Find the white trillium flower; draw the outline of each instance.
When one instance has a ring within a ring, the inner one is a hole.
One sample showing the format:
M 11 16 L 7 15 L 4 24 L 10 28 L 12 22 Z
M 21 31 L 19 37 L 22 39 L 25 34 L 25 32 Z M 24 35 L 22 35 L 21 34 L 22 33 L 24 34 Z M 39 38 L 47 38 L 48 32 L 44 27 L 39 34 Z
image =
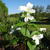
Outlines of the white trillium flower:
M 40 28 L 40 31 L 46 31 L 46 28 Z
M 39 45 L 39 39 L 36 39 L 35 41 L 36 45 Z
M 21 30 L 21 28 L 19 27 L 17 28 L 15 29 L 17 30 Z
M 43 34 L 41 34 L 37 35 L 41 38 L 38 39 L 42 39 L 43 38 Z
M 25 17 L 24 20 L 26 22 L 30 21 L 28 20 L 33 20 L 35 18 L 32 16 L 27 16 L 29 17 Z
M 20 5 L 19 10 L 31 13 L 35 13 L 35 10 L 31 8 L 33 8 L 33 4 L 29 2 L 28 2 L 26 6 L 21 6 Z
M 40 35 L 35 35 L 31 38 L 34 40 L 35 40 L 36 45 L 39 45 L 39 40 L 43 38 L 43 34 L 38 34 Z
M 19 10 L 24 11 L 28 10 L 27 9 L 27 7 L 25 6 L 21 6 L 20 5 Z
M 24 21 L 27 22 L 30 20 L 33 20 L 34 18 L 32 15 L 31 17 L 29 13 L 27 13 L 27 17 L 24 18 Z
M 26 6 L 29 8 L 32 8 L 33 6 L 33 4 L 29 2 L 28 2 Z
M 25 17 L 24 20 L 26 23 L 28 21 L 29 17 Z
M 34 18 L 35 17 L 31 16 L 30 15 L 29 20 L 33 20 Z
M 10 30 L 12 31 L 8 34 L 12 34 L 14 31 L 15 30 Z
M 13 28 L 13 26 L 10 27 Z

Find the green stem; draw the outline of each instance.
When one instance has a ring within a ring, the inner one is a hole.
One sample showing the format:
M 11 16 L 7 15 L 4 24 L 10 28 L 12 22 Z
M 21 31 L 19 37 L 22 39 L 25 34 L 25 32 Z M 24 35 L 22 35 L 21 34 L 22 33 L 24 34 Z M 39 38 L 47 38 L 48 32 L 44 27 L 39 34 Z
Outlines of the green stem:
M 27 22 L 26 24 L 25 35 L 26 37 L 27 31 Z M 26 50 L 27 50 L 27 38 L 25 44 L 26 42 Z

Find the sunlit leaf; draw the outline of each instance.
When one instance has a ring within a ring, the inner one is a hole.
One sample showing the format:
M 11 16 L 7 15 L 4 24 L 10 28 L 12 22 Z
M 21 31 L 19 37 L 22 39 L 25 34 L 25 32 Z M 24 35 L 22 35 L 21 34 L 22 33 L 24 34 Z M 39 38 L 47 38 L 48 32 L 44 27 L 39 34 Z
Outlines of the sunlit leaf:
M 29 48 L 29 50 L 35 50 L 36 46 L 37 45 L 33 45 L 28 41 L 27 40 L 27 44 Z
M 24 28 L 23 29 L 22 27 L 21 32 L 24 36 L 30 37 L 30 33 L 28 29 Z
M 31 38 L 33 35 L 40 34 L 40 32 L 38 31 L 34 31 L 31 33 Z
M 17 23 L 16 26 L 22 26 L 26 24 L 23 22 L 19 22 L 21 23 Z
M 26 32 L 26 36 L 29 37 L 30 37 L 30 33 L 28 29 Z

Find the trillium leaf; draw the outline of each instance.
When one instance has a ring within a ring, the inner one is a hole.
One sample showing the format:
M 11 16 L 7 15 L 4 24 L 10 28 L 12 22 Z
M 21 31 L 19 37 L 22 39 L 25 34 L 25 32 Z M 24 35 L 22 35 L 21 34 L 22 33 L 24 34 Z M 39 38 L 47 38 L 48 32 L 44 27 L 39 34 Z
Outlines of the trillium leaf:
M 23 28 L 20 30 L 23 35 L 29 37 L 30 37 L 30 33 L 27 28 L 27 31 L 26 28 Z
M 26 33 L 25 29 L 26 30 L 25 28 L 21 28 L 21 30 L 20 30 L 23 36 L 24 35 L 25 37 L 25 31 Z
M 39 29 L 36 24 L 32 23 L 30 23 L 27 25 L 37 28 L 39 31 Z
M 10 35 L 8 34 L 5 34 L 4 37 L 5 40 L 10 40 L 14 38 Z
M 3 36 L 5 40 L 9 40 L 9 38 L 8 34 L 6 34 Z
M 18 39 L 12 39 L 11 41 L 10 39 L 10 44 L 16 45 L 18 41 Z
M 33 35 L 40 34 L 40 32 L 39 31 L 35 31 L 31 33 L 31 38 Z
M 37 45 L 32 45 L 28 40 L 27 44 L 29 48 L 29 50 L 35 50 L 36 46 Z
M 28 37 L 30 37 L 30 33 L 29 30 L 27 30 L 26 35 Z
M 19 22 L 21 23 L 17 23 L 16 26 L 22 26 L 26 24 L 23 22 Z

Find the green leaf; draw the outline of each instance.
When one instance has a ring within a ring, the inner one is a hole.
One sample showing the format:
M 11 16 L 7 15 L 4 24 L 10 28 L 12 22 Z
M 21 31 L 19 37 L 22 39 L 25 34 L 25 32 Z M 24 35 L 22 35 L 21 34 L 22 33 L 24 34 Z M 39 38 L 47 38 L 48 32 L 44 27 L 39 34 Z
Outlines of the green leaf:
M 23 22 L 19 22 L 21 23 L 17 23 L 16 26 L 22 26 L 26 24 Z
M 10 39 L 10 44 L 15 45 L 17 44 L 18 40 L 19 39 L 12 39 L 11 41 Z
M 27 12 L 26 14 L 26 12 L 22 12 L 22 16 L 20 17 L 26 17 Z
M 26 35 L 28 37 L 30 37 L 30 33 L 28 29 L 27 28 Z
M 32 19 L 34 20 L 30 20 L 30 22 L 36 21 L 36 19 Z
M 39 30 L 39 26 L 38 28 L 37 25 L 33 23 L 29 23 L 28 25 L 36 28 Z
M 20 30 L 21 32 L 24 36 L 30 37 L 30 33 L 28 29 L 24 28 L 23 28 Z
M 8 34 L 6 34 L 3 36 L 5 40 L 9 40 L 9 38 Z
M 4 34 L 3 36 L 5 40 L 13 40 L 11 39 L 15 38 L 15 36 L 7 34 Z
M 26 32 L 25 34 L 26 30 L 27 29 L 23 28 L 20 30 L 23 36 L 24 35 L 25 37 Z
M 27 44 L 29 48 L 29 50 L 35 50 L 36 46 L 37 45 L 33 45 L 28 41 L 27 40 Z
M 7 34 L 3 35 L 3 36 L 5 40 L 9 40 L 13 39 L 12 35 Z
M 31 38 L 33 35 L 40 34 L 40 32 L 39 31 L 35 31 L 31 33 Z

